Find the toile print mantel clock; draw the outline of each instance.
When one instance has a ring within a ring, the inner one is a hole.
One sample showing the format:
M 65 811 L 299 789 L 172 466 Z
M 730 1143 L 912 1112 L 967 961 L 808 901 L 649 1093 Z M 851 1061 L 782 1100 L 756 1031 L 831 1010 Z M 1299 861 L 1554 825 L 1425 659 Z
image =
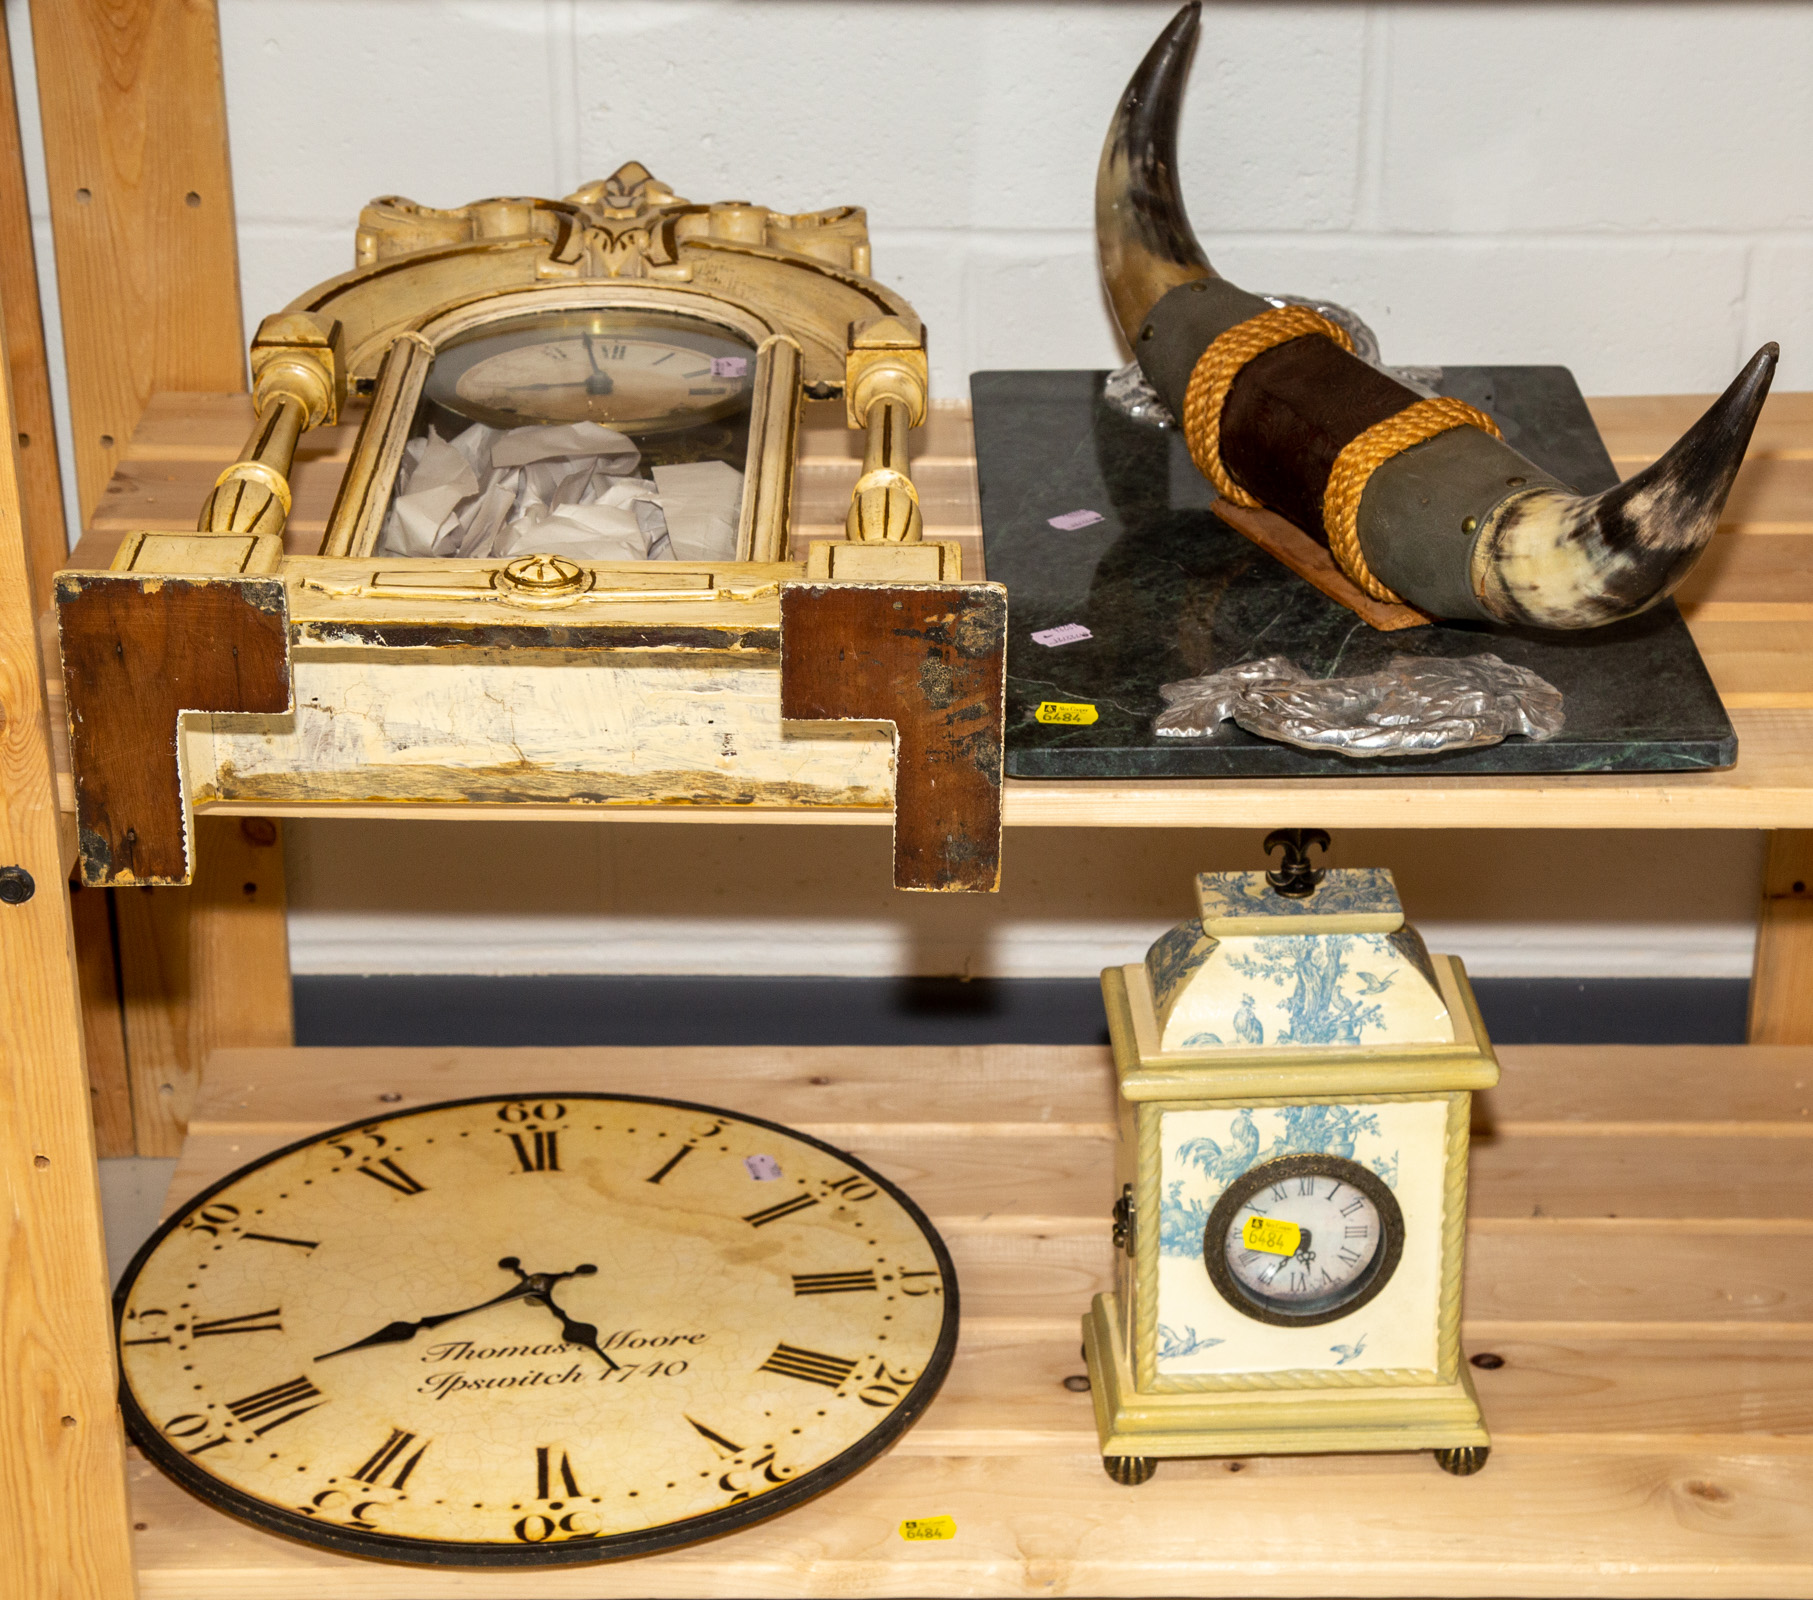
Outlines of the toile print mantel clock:
M 195 1494 L 262 1527 L 348 1554 L 455 1566 L 570 1564 L 645 1553 L 734 1530 L 798 1504 L 870 1463 L 924 1412 L 948 1370 L 957 1334 L 957 1282 L 943 1242 L 907 1196 L 844 1152 L 769 1122 L 704 1106 L 639 1097 L 555 1093 L 438 1103 L 325 1132 L 245 1166 L 183 1205 L 137 1255 L 115 1296 L 124 1409 L 134 1438 L 159 1467 Z
M 1464 1476 L 1484 1465 L 1489 1441 L 1459 1348 L 1470 1094 L 1497 1081 L 1498 1069 L 1459 961 L 1429 954 L 1405 918 L 1387 870 L 1311 870 L 1299 839 L 1289 838 L 1286 866 L 1275 873 L 1204 873 L 1196 880 L 1200 914 L 1160 937 L 1140 963 L 1105 971 L 1103 985 L 1119 1087 L 1115 1285 L 1083 1320 L 1104 1467 L 1120 1484 L 1144 1483 L 1164 1457 L 1432 1449 L 1444 1469 Z
M 194 805 L 215 802 L 894 809 L 898 886 L 990 891 L 998 878 L 1005 590 L 965 578 L 957 542 L 927 538 L 908 443 L 929 408 L 925 330 L 907 300 L 872 276 L 866 213 L 853 205 L 794 215 L 742 200 L 693 203 L 634 162 L 562 199 L 503 197 L 443 210 L 384 196 L 361 213 L 352 267 L 262 322 L 249 352 L 257 426 L 200 508 L 194 532 L 129 532 L 106 570 L 62 573 L 56 591 L 84 882 L 119 886 L 188 882 Z M 803 417 L 814 400 L 865 441 L 840 527 L 805 536 L 794 511 Z M 306 430 L 359 420 L 324 534 L 294 525 L 290 474 Z

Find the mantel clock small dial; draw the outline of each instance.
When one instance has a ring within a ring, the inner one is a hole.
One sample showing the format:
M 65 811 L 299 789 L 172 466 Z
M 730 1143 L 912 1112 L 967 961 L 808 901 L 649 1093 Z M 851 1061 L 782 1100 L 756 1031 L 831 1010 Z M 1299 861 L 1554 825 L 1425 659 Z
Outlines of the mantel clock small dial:
M 1281 1157 L 1250 1168 L 1224 1190 L 1205 1227 L 1204 1258 L 1212 1284 L 1228 1304 L 1254 1319 L 1280 1326 L 1309 1327 L 1343 1318 L 1359 1310 L 1390 1283 L 1404 1248 L 1404 1221 L 1395 1197 L 1377 1174 L 1353 1161 L 1332 1155 L 1305 1154 Z
M 553 1093 L 438 1104 L 326 1132 L 243 1167 L 181 1208 L 137 1256 L 115 1297 L 125 1412 L 134 1437 L 155 1464 L 202 1498 L 263 1527 L 346 1553 L 456 1566 L 575 1563 L 649 1552 L 741 1527 L 824 1491 L 873 1459 L 923 1412 L 950 1366 L 958 1300 L 951 1260 L 930 1224 L 901 1192 L 848 1154 L 774 1124 L 709 1107 L 632 1097 Z

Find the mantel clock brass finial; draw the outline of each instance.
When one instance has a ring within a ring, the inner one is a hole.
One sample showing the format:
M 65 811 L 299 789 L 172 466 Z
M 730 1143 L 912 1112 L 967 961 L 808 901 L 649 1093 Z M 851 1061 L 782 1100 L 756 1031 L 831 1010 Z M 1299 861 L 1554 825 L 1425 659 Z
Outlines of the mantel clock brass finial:
M 1326 869 L 1312 867 L 1308 853 L 1310 847 L 1318 848 L 1326 855 L 1331 843 L 1330 836 L 1323 829 L 1275 829 L 1263 840 L 1263 849 L 1268 858 L 1275 848 L 1282 848 L 1281 866 L 1266 873 L 1267 882 L 1278 895 L 1294 899 L 1305 899 L 1311 896 L 1325 877 Z

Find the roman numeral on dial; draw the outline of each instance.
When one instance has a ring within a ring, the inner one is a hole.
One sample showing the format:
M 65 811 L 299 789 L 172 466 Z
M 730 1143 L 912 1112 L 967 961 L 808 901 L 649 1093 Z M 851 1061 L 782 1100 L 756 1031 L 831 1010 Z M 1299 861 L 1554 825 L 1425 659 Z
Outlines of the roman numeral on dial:
M 523 1172 L 560 1171 L 556 1131 L 536 1131 L 526 1134 L 511 1132 L 509 1136 Z
M 556 1467 L 552 1459 L 552 1447 L 537 1447 L 536 1454 L 537 1499 L 545 1501 L 557 1496 L 560 1489 L 553 1489 L 556 1476 L 568 1497 L 577 1497 L 581 1495 L 567 1452 L 562 1450 Z
M 255 1436 L 263 1435 L 324 1403 L 325 1396 L 305 1377 L 299 1377 L 229 1403 L 227 1408 L 239 1421 L 248 1423 L 275 1412 L 285 1412 L 262 1426 L 252 1429 Z
M 760 1227 L 815 1206 L 820 1202 L 814 1197 L 802 1194 L 746 1216 L 741 1219 L 756 1227 Z
M 714 1450 L 726 1457 L 738 1456 L 745 1448 L 687 1415 L 684 1419 L 694 1428 L 697 1433 L 713 1446 Z
M 121 1347 L 163 1344 L 168 1345 L 174 1343 L 171 1335 L 153 1335 L 148 1332 L 155 1319 L 161 1319 L 167 1323 L 169 1313 L 161 1308 L 144 1308 L 129 1315 L 127 1322 L 142 1335 L 134 1338 L 120 1338 Z
M 792 1274 L 795 1297 L 850 1292 L 877 1291 L 879 1286 L 873 1269 L 860 1271 L 807 1274 Z
M 405 1195 L 412 1195 L 424 1192 L 425 1187 L 397 1164 L 394 1159 L 385 1156 L 375 1163 L 362 1165 L 355 1170 Z
M 780 1343 L 758 1370 L 835 1388 L 841 1384 L 857 1366 L 857 1362 Z
M 655 1173 L 645 1180 L 648 1184 L 657 1185 L 679 1165 L 681 1161 L 695 1149 L 696 1145 L 690 1143 L 680 1146 L 674 1153 Z
M 382 1486 L 381 1479 L 397 1463 L 417 1437 L 415 1433 L 393 1428 L 388 1439 L 352 1474 L 353 1480 L 376 1486 Z M 426 1451 L 428 1441 L 424 1441 L 396 1470 L 389 1487 L 401 1490 Z
M 196 1319 L 191 1326 L 191 1336 L 197 1338 L 263 1331 L 282 1331 L 279 1308 L 206 1320 Z
M 658 1186 L 681 1162 L 697 1148 L 702 1140 L 712 1138 L 722 1132 L 726 1124 L 722 1119 L 716 1119 L 710 1128 L 691 1135 L 645 1182 Z

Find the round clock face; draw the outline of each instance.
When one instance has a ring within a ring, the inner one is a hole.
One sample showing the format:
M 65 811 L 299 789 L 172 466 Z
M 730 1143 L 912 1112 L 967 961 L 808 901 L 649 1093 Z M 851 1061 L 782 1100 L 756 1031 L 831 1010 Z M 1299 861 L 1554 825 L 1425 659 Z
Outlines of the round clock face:
M 490 324 L 448 344 L 437 353 L 426 382 L 426 398 L 469 419 L 500 427 L 589 420 L 630 434 L 659 433 L 722 418 L 750 406 L 756 351 L 746 340 L 702 319 L 666 311 L 597 309 L 543 313 Z
M 1332 1321 L 1354 1312 L 1382 1291 L 1396 1269 L 1405 1238 L 1402 1214 L 1389 1188 L 1372 1172 L 1352 1161 L 1330 1155 L 1306 1154 L 1283 1157 L 1259 1164 L 1231 1183 L 1213 1208 L 1205 1228 L 1204 1256 L 1212 1282 L 1229 1304 L 1255 1319 L 1277 1325 L 1305 1326 Z
M 267 1527 L 350 1553 L 454 1565 L 581 1562 L 658 1549 L 741 1526 L 797 1503 L 859 1469 L 909 1426 L 939 1388 L 954 1348 L 958 1291 L 944 1245 L 908 1198 L 848 1154 L 770 1123 L 696 1105 L 628 1097 L 557 1094 L 439 1104 L 328 1132 L 246 1166 L 183 1207 L 138 1254 L 115 1297 L 125 1410 L 135 1439 L 161 1468 L 209 1501 Z

